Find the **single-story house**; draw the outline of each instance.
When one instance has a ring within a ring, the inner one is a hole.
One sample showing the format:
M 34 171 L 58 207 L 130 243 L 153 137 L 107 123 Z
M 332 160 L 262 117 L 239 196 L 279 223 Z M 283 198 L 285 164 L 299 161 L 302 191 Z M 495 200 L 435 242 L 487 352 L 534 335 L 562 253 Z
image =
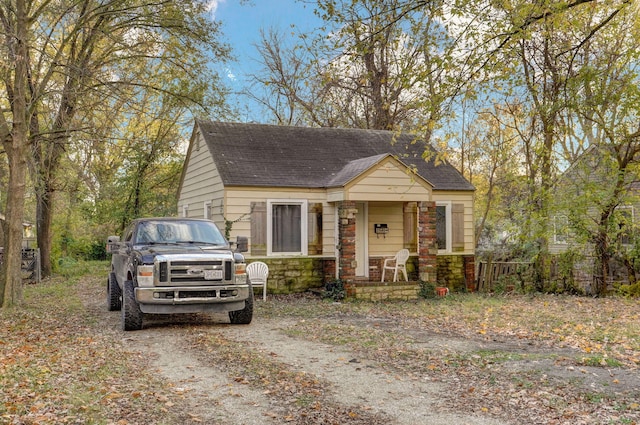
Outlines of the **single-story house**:
M 602 229 L 606 231 L 611 258 L 608 265 L 610 274 L 605 277 L 608 284 L 625 282 L 629 280 L 627 267 L 635 263 L 635 246 L 638 236 L 636 213 L 640 208 L 640 175 L 637 168 L 638 159 L 634 157 L 622 171 L 616 160 L 617 152 L 593 144 L 561 175 L 555 187 L 551 205 L 551 229 L 552 235 L 549 239 L 549 252 L 557 256 L 573 254 L 576 259 L 573 266 L 572 278 L 575 284 L 589 293 L 595 276 L 599 276 L 602 271 L 594 269 L 596 251 L 593 240 Z M 624 264 L 626 256 L 630 264 Z
M 320 286 L 334 279 L 340 279 L 348 289 L 380 283 L 383 260 L 406 248 L 412 253 L 407 268 L 414 287 L 421 281 L 448 286 L 452 289 L 474 288 L 474 236 L 473 215 L 474 187 L 449 163 L 436 159 L 434 150 L 414 135 L 375 130 L 295 127 L 244 123 L 231 123 L 196 120 L 184 164 L 178 195 L 178 215 L 209 218 L 216 222 L 232 241 L 242 236 L 248 237 L 247 262 L 262 260 L 270 266 L 268 290 L 274 293 L 296 292 Z

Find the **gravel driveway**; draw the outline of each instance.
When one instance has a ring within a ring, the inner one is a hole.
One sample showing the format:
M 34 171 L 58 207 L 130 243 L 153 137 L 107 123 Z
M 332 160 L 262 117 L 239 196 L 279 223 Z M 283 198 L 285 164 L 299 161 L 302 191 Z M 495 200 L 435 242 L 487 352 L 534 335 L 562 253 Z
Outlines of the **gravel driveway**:
M 158 374 L 163 375 L 190 398 L 194 416 L 206 423 L 232 425 L 255 425 L 269 423 L 278 423 L 284 408 L 279 405 L 279 401 L 237 379 L 224 373 L 224 368 L 199 359 L 199 352 L 189 345 L 194 335 L 217 334 L 269 356 L 292 370 L 315 377 L 326 385 L 333 402 L 349 407 L 356 406 L 379 417 L 381 423 L 408 425 L 422 424 L 439 425 L 498 425 L 508 423 L 486 416 L 447 411 L 439 402 L 439 394 L 445 390 L 444 384 L 432 381 L 427 377 L 405 376 L 384 370 L 374 362 L 359 359 L 352 353 L 324 344 L 294 339 L 283 332 L 288 324 L 279 319 L 256 319 L 250 326 L 228 326 L 225 316 L 214 316 L 195 326 L 189 323 L 177 325 L 162 321 L 154 321 L 141 331 L 122 334 L 127 348 L 152 358 L 152 363 Z M 112 326 L 119 326 L 117 315 L 111 313 L 108 319 Z
M 102 302 L 89 293 L 84 301 L 111 333 L 119 335 L 126 350 L 148 360 L 153 374 L 163 379 L 181 399 L 176 405 L 169 401 L 166 407 L 186 410 L 179 415 L 191 419 L 191 423 L 229 425 L 276 424 L 405 424 L 454 425 L 547 424 L 578 424 L 631 423 L 640 413 L 633 401 L 640 390 L 640 376 L 637 369 L 577 366 L 574 360 L 578 352 L 570 347 L 553 347 L 518 338 L 493 338 L 437 332 L 403 318 L 393 319 L 356 314 L 344 316 L 329 314 L 305 317 L 279 312 L 276 318 L 270 308 L 280 301 L 271 297 L 266 304 L 258 300 L 253 323 L 249 325 L 229 325 L 227 315 L 187 315 L 146 318 L 143 331 L 120 332 L 120 313 L 106 311 Z M 323 333 L 347 329 L 357 341 L 368 331 L 391 336 L 402 334 L 405 339 L 370 350 L 351 349 L 351 344 L 328 343 L 313 333 L 321 327 Z M 625 415 L 617 414 L 621 407 L 604 405 L 596 400 L 585 406 L 591 394 L 598 396 L 600 390 L 627 406 Z M 439 354 L 447 357 L 449 364 L 434 371 L 423 355 L 437 362 Z M 388 352 L 389 346 L 401 352 Z M 323 308 L 320 302 L 312 308 Z

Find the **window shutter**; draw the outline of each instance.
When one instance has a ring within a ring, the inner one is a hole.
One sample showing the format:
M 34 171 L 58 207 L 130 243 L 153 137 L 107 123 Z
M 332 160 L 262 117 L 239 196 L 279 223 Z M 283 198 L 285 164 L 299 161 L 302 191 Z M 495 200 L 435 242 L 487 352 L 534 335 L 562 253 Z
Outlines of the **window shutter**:
M 267 217 L 266 202 L 251 202 L 251 238 L 250 251 L 252 256 L 266 255 L 267 253 L 266 241 L 267 237 Z
M 451 216 L 452 216 L 452 251 L 464 251 L 464 204 L 453 204 Z
M 417 202 L 408 202 L 404 204 L 403 213 L 403 247 L 407 249 L 411 252 L 417 252 Z
M 322 203 L 310 203 L 308 207 L 308 255 L 318 255 L 322 254 L 322 210 L 323 206 Z

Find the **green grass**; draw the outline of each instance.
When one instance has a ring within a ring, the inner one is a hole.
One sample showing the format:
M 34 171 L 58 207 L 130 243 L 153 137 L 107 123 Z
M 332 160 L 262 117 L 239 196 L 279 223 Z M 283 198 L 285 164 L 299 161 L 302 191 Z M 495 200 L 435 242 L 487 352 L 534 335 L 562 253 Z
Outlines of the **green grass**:
M 615 359 L 610 358 L 599 355 L 594 355 L 596 356 L 591 356 L 583 357 L 578 360 L 579 363 L 585 366 L 600 367 L 616 368 L 624 366 L 623 363 Z

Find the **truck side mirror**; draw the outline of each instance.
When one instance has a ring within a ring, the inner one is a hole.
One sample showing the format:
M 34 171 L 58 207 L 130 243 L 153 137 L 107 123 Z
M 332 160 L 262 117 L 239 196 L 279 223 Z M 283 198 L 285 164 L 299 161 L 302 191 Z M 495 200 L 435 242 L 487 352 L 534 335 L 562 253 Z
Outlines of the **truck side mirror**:
M 238 236 L 236 240 L 236 251 L 239 252 L 247 252 L 248 250 L 248 237 L 244 236 Z
M 109 236 L 107 239 L 106 248 L 106 252 L 108 253 L 112 253 L 115 248 L 115 244 L 119 243 L 120 241 L 120 237 L 118 236 Z

